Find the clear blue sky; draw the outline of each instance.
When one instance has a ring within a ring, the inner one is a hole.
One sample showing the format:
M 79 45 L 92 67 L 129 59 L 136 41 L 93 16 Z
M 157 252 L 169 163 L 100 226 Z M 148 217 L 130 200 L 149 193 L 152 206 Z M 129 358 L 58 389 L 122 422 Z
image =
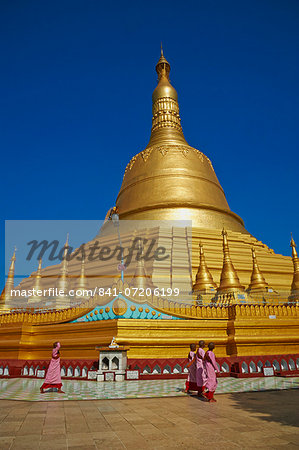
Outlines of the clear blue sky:
M 203 151 L 211 159 L 232 210 L 242 217 L 249 232 L 279 253 L 290 255 L 290 230 L 299 244 L 298 174 L 299 117 L 299 2 L 295 0 L 238 0 L 121 2 L 81 1 L 18 1 L 2 0 L 0 4 L 0 89 L 1 203 L 1 230 L 4 243 L 4 219 L 103 219 L 109 207 L 113 206 L 122 181 L 123 172 L 130 158 L 145 147 L 149 139 L 151 124 L 151 95 L 156 83 L 155 65 L 159 57 L 160 41 L 163 40 L 164 52 L 172 67 L 171 79 L 178 92 L 184 133 L 189 144 Z

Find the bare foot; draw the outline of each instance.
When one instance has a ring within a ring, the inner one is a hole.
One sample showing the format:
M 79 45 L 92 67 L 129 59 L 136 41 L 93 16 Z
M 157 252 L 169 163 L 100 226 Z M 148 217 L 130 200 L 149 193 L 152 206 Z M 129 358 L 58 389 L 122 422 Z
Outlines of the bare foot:
M 214 398 L 212 398 L 208 401 L 212 402 L 216 402 L 218 401 Z
M 43 395 L 44 391 L 41 387 L 40 389 L 40 393 L 42 393 Z

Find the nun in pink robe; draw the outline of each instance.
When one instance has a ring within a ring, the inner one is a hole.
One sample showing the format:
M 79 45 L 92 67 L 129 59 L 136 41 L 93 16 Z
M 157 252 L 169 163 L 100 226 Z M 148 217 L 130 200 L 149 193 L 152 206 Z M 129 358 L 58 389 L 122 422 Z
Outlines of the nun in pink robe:
M 44 382 L 40 389 L 41 393 L 43 393 L 44 389 L 53 388 L 57 388 L 59 393 L 60 392 L 64 392 L 60 390 L 62 386 L 61 379 L 60 358 L 60 354 L 59 350 L 60 348 L 60 344 L 61 343 L 57 342 L 53 344 L 52 357 L 46 375 Z
M 205 342 L 203 341 L 199 341 L 199 347 L 196 353 L 196 381 L 197 385 L 198 395 L 202 394 L 205 388 L 206 382 L 206 371 L 204 359 L 205 355 L 205 351 L 204 350 Z
M 215 347 L 214 342 L 213 344 L 212 342 L 208 344 L 208 351 L 206 352 L 204 362 L 206 371 L 206 375 L 207 379 L 205 385 L 207 392 L 204 393 L 204 395 L 208 400 L 209 401 L 216 401 L 214 398 L 214 393 L 217 387 L 218 382 L 217 381 L 216 373 L 220 373 L 216 363 L 216 359 L 215 355 L 213 351 Z
M 196 365 L 195 361 L 196 349 L 196 345 L 191 343 L 190 347 L 190 351 L 188 355 L 188 360 L 189 362 L 187 366 L 188 368 L 188 377 L 186 382 L 186 386 L 185 390 L 186 392 L 191 391 L 196 391 L 197 389 L 196 376 Z

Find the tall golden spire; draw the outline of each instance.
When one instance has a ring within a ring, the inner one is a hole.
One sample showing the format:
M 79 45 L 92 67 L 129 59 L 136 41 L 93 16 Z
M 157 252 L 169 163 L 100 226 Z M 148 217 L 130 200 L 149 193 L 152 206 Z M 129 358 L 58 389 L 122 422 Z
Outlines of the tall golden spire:
M 31 303 L 40 302 L 45 297 L 38 295 L 36 291 L 41 290 L 41 283 L 42 273 L 41 275 L 42 269 L 42 258 L 40 258 L 37 269 L 36 274 L 37 275 L 33 275 L 35 279 L 32 287 L 35 291 L 32 296 L 28 299 L 28 302 Z
M 291 296 L 298 295 L 299 297 L 299 261 L 296 248 L 296 245 L 292 235 L 291 236 L 291 241 L 290 245 L 292 249 L 292 258 L 294 270 L 293 277 L 293 279 L 291 287 Z
M 158 75 L 158 84 L 153 93 L 152 98 L 152 116 L 153 114 L 151 138 L 148 147 L 158 142 L 171 143 L 169 144 L 177 143 L 188 145 L 183 135 L 180 116 L 179 114 L 178 95 L 176 90 L 171 84 L 169 79 L 170 65 L 164 56 L 163 49 L 161 43 L 161 55 L 156 67 L 156 71 Z
M 42 275 L 41 277 L 42 262 L 42 258 L 40 258 L 36 275 L 34 275 L 35 280 L 33 285 L 33 289 L 36 291 L 41 290 L 41 281 Z M 40 301 L 44 298 L 42 296 L 38 296 L 36 292 L 29 298 L 29 303 L 39 301 Z
M 5 301 L 12 299 L 11 290 L 14 289 L 14 274 L 15 270 L 16 252 L 16 247 L 15 247 L 11 261 L 9 269 L 7 278 L 4 289 L 1 295 L 2 299 Z
M 42 262 L 42 258 L 40 258 L 36 275 L 35 276 L 35 280 L 34 285 L 33 287 L 37 290 L 41 289 L 40 288 L 40 281 L 42 277 L 41 276 Z
M 199 243 L 200 255 L 200 260 L 195 282 L 193 286 L 193 291 L 196 292 L 211 292 L 211 288 L 217 288 L 217 286 L 212 277 L 211 273 L 210 273 L 206 264 L 203 247 L 201 243 Z
M 254 247 L 252 247 L 252 255 L 253 267 L 252 271 L 250 284 L 248 288 L 249 293 L 250 292 L 255 291 L 268 291 L 268 283 L 266 282 L 264 277 L 260 270 L 259 266 L 258 265 Z
M 86 289 L 86 285 L 85 270 L 85 260 L 83 256 L 81 263 L 81 270 L 80 275 L 78 279 L 76 287 L 78 288 L 76 289 Z
M 67 295 L 68 291 L 68 270 L 67 266 L 68 266 L 67 260 L 69 245 L 68 241 L 69 237 L 68 233 L 67 236 L 66 242 L 64 246 L 63 258 L 60 271 L 60 274 L 58 278 L 57 284 L 57 288 L 62 290 L 64 291 L 64 295 Z
M 223 239 L 223 266 L 221 274 L 220 283 L 218 290 L 217 288 L 218 293 L 225 293 L 235 291 L 243 291 L 246 289 L 241 285 L 236 271 L 231 260 L 229 250 L 227 238 L 227 232 L 223 229 L 222 233 Z

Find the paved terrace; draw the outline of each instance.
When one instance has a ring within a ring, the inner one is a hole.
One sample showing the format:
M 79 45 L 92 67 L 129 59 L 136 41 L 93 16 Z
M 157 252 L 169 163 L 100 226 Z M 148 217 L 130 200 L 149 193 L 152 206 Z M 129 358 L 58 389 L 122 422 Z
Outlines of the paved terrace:
M 270 449 L 297 449 L 299 445 L 298 410 L 299 390 L 274 391 L 224 394 L 217 395 L 217 403 L 206 403 L 195 397 L 178 397 L 141 399 L 38 402 L 0 400 L 0 450 L 11 449 L 80 449 L 84 450 L 95 449 L 197 449 L 201 448 L 220 449 L 254 449 L 259 448 Z

